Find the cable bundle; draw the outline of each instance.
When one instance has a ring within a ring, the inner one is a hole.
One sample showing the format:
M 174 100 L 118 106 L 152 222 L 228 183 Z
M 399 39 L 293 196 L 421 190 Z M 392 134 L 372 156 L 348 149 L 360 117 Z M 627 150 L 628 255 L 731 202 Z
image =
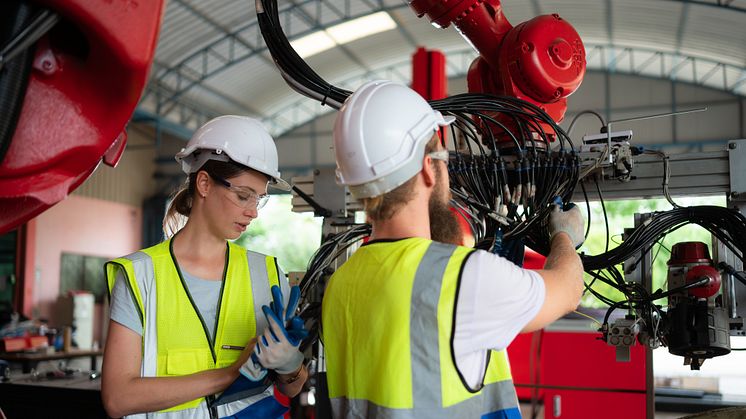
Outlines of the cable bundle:
M 306 272 L 300 283 L 301 293 L 303 297 L 300 315 L 305 321 L 309 332 L 309 338 L 303 341 L 302 350 L 318 341 L 321 313 L 321 294 L 325 286 L 324 278 L 329 276 L 334 272 L 330 268 L 337 258 L 346 253 L 349 248 L 365 237 L 370 236 L 372 230 L 369 224 L 358 224 L 349 229 L 327 237 L 311 258 L 307 267 Z
M 443 113 L 455 116 L 458 121 L 450 126 L 454 137 L 465 138 L 469 149 L 465 156 L 457 152 L 450 171 L 453 193 L 462 203 L 455 203 L 472 216 L 471 222 L 480 248 L 495 250 L 496 238 L 519 239 L 530 234 L 527 243 L 539 243 L 541 247 L 548 248 L 549 237 L 539 221 L 546 219 L 552 201 L 558 196 L 569 201 L 578 178 L 579 163 L 569 137 L 550 117 L 537 106 L 516 98 L 469 93 L 429 102 L 433 108 Z M 352 92 L 335 87 L 316 74 L 293 49 L 281 27 L 276 0 L 258 0 L 257 13 L 261 31 L 270 52 L 284 79 L 293 89 L 306 96 L 338 109 Z M 502 156 L 498 143 L 510 138 L 514 146 L 508 155 Z M 559 152 L 549 152 L 549 135 L 559 138 Z M 497 116 L 505 116 L 511 123 L 509 129 Z M 546 133 L 542 126 L 550 126 L 553 132 Z
M 433 108 L 457 119 L 450 127 L 454 144 L 449 173 L 454 205 L 469 215 L 478 248 L 504 254 L 505 247 L 521 248 L 523 243 L 546 256 L 551 248 L 546 219 L 558 196 L 565 205 L 571 198 L 578 181 L 600 168 L 612 151 L 606 148 L 593 163 L 585 162 L 583 170 L 569 135 L 537 106 L 516 98 L 474 93 L 467 93 L 429 102 Z M 615 266 L 626 260 L 646 253 L 665 235 L 687 224 L 696 223 L 711 232 L 742 260 L 746 247 L 746 219 L 737 211 L 714 206 L 678 207 L 669 196 L 670 169 L 667 155 L 653 152 L 663 159 L 664 169 L 662 186 L 664 195 L 675 208 L 670 211 L 654 213 L 653 217 L 635 230 L 618 248 L 608 250 L 599 255 L 582 257 L 585 270 L 596 280 L 609 284 L 626 296 L 623 301 L 614 301 L 594 291 L 591 282 L 585 288 L 610 307 L 604 323 L 615 308 L 635 309 L 648 327 L 649 336 L 661 337 L 666 315 L 653 302 L 683 289 L 649 292 L 640 284 L 627 282 Z M 257 15 L 262 34 L 270 52 L 284 79 L 295 91 L 338 110 L 351 92 L 331 85 L 311 69 L 293 49 L 282 29 L 276 0 L 257 0 Z M 370 233 L 370 225 L 356 227 L 328 238 L 313 256 L 301 284 L 302 292 L 306 301 L 302 316 L 313 322 L 311 343 L 318 337 L 319 302 L 312 294 L 323 287 L 322 278 L 332 273 L 328 269 L 334 260 L 362 237 Z M 554 151 L 549 148 L 553 136 L 559 141 Z M 456 144 L 459 138 L 464 140 L 465 149 Z
M 741 260 L 746 250 L 746 217 L 736 210 L 714 206 L 694 206 L 690 207 L 680 207 L 667 211 L 653 213 L 652 217 L 636 228 L 630 234 L 618 247 L 595 256 L 581 255 L 585 271 L 598 280 L 610 285 L 625 295 L 626 301 L 615 302 L 593 291 L 588 284 L 587 289 L 603 302 L 615 308 L 622 303 L 633 301 L 644 301 L 651 302 L 669 295 L 673 290 L 664 293 L 660 289 L 651 295 L 638 284 L 626 282 L 616 266 L 627 260 L 636 258 L 635 265 L 659 241 L 672 232 L 688 224 L 697 224 L 709 231 Z
M 636 256 L 640 251 L 648 252 L 656 242 L 668 234 L 688 224 L 697 224 L 709 231 L 721 242 L 731 250 L 738 259 L 743 259 L 744 251 L 746 251 L 746 218 L 738 211 L 722 207 L 712 206 L 692 206 L 675 208 L 671 210 L 662 212 L 654 212 L 651 218 L 635 229 L 623 243 L 616 248 L 602 254 L 594 256 L 583 256 L 583 264 L 587 271 L 597 270 L 616 265 Z
M 570 138 L 548 115 L 535 105 L 516 98 L 476 93 L 467 93 L 429 102 L 431 106 L 442 113 L 455 116 L 456 120 L 450 127 L 455 149 L 460 147 L 454 143 L 460 138 L 465 139 L 465 146 L 452 155 L 449 171 L 452 193 L 462 202 L 465 212 L 471 216 L 472 227 L 479 248 L 497 251 L 496 246 L 503 239 L 509 240 L 524 239 L 529 243 L 540 243 L 542 248 L 549 248 L 549 238 L 543 224 L 557 196 L 568 203 L 579 178 L 579 161 Z M 549 150 L 550 135 L 559 139 L 559 147 L 556 151 Z M 552 132 L 544 132 L 543 125 L 551 126 Z M 507 127 L 502 121 L 511 121 L 511 127 Z
M 275 63 L 288 85 L 299 93 L 310 98 L 318 100 L 324 105 L 328 105 L 336 109 L 340 108 L 351 92 L 334 86 L 327 82 L 312 70 L 291 46 L 280 24 L 277 0 L 256 0 L 257 18 L 262 35 Z
M 644 332 L 641 336 L 648 340 L 653 339 L 667 346 L 668 314 L 655 302 L 670 295 L 684 292 L 688 289 L 703 285 L 696 282 L 672 289 L 664 290 L 658 289 L 651 293 L 638 282 L 626 282 L 616 266 L 624 261 L 632 259 L 638 264 L 643 256 L 652 249 L 655 244 L 672 232 L 688 224 L 697 224 L 710 232 L 738 258 L 743 261 L 744 251 L 746 251 L 746 218 L 737 210 L 714 206 L 693 206 L 691 207 L 678 207 L 668 211 L 654 212 L 650 218 L 632 231 L 622 244 L 616 248 L 594 256 L 581 256 L 585 271 L 594 278 L 590 284 L 586 284 L 586 289 L 609 307 L 603 321 L 601 330 L 607 332 L 610 314 L 617 308 L 628 309 L 634 311 Z M 608 284 L 626 296 L 620 301 L 613 301 L 593 290 L 592 285 L 597 280 Z
M 328 267 L 343 253 L 351 246 L 359 241 L 363 238 L 370 235 L 372 230 L 370 224 L 358 224 L 349 229 L 327 237 L 324 241 L 312 256 L 310 260 L 305 274 L 301 281 L 300 286 L 303 295 L 307 294 L 311 288 L 315 287 L 325 273 L 329 274 L 332 272 L 326 272 Z

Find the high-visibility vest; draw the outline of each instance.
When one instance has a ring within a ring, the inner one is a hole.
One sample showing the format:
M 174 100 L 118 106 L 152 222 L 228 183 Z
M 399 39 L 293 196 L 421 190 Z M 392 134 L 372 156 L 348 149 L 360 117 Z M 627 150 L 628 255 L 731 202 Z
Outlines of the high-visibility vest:
M 206 370 L 226 367 L 237 361 L 243 347 L 257 334 L 257 319 L 263 316 L 261 306 L 271 301 L 270 289 L 274 285 L 280 286 L 276 258 L 251 251 L 227 241 L 226 262 L 217 309 L 214 335 L 210 336 L 204 321 L 193 301 L 173 253 L 172 239 L 151 247 L 107 262 L 105 268 L 110 293 L 119 270 L 127 277 L 128 288 L 136 304 L 143 328 L 141 377 L 183 376 Z M 204 418 L 209 416 L 206 398 L 202 397 L 147 416 L 152 417 Z M 217 407 L 221 417 L 233 414 L 267 397 L 273 397 L 273 387 L 269 386 L 263 393 Z
M 470 389 L 456 366 L 453 348 L 455 310 L 461 273 L 466 259 L 473 249 L 439 243 L 419 237 L 394 241 L 373 242 L 363 246 L 332 276 L 325 291 L 322 310 L 323 339 L 325 351 L 329 392 L 335 417 L 356 418 L 450 418 L 521 418 L 506 351 L 486 351 L 487 362 L 484 378 L 479 388 Z

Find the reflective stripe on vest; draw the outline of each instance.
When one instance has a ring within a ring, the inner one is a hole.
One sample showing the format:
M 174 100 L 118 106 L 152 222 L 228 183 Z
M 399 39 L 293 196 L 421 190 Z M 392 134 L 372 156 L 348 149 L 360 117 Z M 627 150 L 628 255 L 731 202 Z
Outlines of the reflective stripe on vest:
M 415 417 L 440 418 L 521 417 L 505 351 L 490 351 L 482 389 L 472 392 L 463 381 L 455 365 L 452 347 L 453 325 L 460 275 L 465 259 L 473 249 L 441 244 L 417 238 L 391 242 L 375 242 L 362 247 L 333 275 L 325 292 L 322 317 L 329 389 L 335 417 L 411 418 Z
M 362 399 L 351 399 L 340 397 L 332 399 L 331 404 L 335 418 L 417 419 L 452 419 L 457 418 L 461 419 L 478 418 L 501 419 L 521 419 L 521 414 L 517 406 L 515 389 L 512 380 L 506 380 L 486 385 L 477 395 L 458 404 L 443 408 L 433 409 L 400 409 L 384 407 Z
M 271 301 L 270 286 L 280 284 L 275 258 L 256 253 L 229 242 L 226 251 L 226 262 L 216 316 L 214 336 L 208 336 L 207 327 L 195 306 L 182 277 L 169 240 L 147 249 L 107 262 L 105 268 L 110 293 L 113 288 L 117 271 L 122 271 L 128 279 L 127 287 L 136 303 L 143 327 L 141 377 L 186 375 L 209 369 L 226 367 L 236 361 L 242 351 L 228 348 L 243 347 L 267 325 L 260 306 Z M 204 398 L 199 398 L 145 417 L 172 417 L 205 417 L 208 413 Z M 221 417 L 235 413 L 266 397 L 272 397 L 273 388 L 269 387 L 265 392 L 247 399 L 220 406 L 217 411 Z

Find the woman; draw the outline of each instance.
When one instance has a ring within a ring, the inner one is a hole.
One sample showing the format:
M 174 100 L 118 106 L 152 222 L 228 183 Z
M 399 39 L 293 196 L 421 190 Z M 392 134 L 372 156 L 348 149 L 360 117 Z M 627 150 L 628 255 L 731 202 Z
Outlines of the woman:
M 267 379 L 256 395 L 217 406 L 214 395 L 226 389 L 241 373 L 257 381 L 265 377 L 267 368 L 279 391 L 291 397 L 299 392 L 307 376 L 296 340 L 291 344 L 265 338 L 282 334 L 284 326 L 271 322 L 275 334 L 269 333 L 267 316 L 261 309 L 272 301 L 271 288 L 276 285 L 274 309 L 282 306 L 280 288 L 288 301 L 289 286 L 273 257 L 249 251 L 229 241 L 239 238 L 267 200 L 267 185 L 289 190 L 288 184 L 279 177 L 276 146 L 259 121 L 239 116 L 223 116 L 212 120 L 197 130 L 184 149 L 175 156 L 188 176 L 187 185 L 175 195 L 164 220 L 164 231 L 177 231 L 173 237 L 155 246 L 107 263 L 106 270 L 111 296 L 111 317 L 103 362 L 102 397 L 107 413 L 113 417 L 149 412 L 148 417 L 206 418 L 232 416 L 277 417 L 282 413 Z M 256 336 L 265 336 L 252 360 Z M 178 221 L 185 218 L 187 223 L 180 230 Z

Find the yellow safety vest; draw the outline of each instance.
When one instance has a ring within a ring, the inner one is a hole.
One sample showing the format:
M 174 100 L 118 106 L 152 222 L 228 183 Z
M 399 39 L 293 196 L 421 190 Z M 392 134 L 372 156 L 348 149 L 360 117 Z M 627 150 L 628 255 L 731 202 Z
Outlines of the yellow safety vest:
M 113 288 L 118 270 L 126 275 L 128 288 L 136 304 L 143 326 L 143 356 L 141 376 L 148 377 L 182 376 L 206 370 L 229 366 L 238 359 L 242 349 L 257 333 L 256 320 L 261 314 L 261 306 L 271 301 L 271 286 L 280 285 L 276 258 L 251 251 L 227 241 L 226 262 L 217 310 L 214 336 L 210 336 L 204 320 L 195 306 L 173 254 L 172 239 L 127 256 L 112 260 L 104 264 L 110 293 Z M 184 410 L 198 408 L 203 414 L 206 410 L 205 398 L 199 398 L 164 410 L 160 412 L 179 412 L 179 417 L 196 415 Z M 221 410 L 231 412 L 230 407 L 221 406 Z M 272 395 L 271 387 L 264 393 Z
M 411 238 L 394 241 L 373 242 L 363 246 L 331 277 L 323 299 L 322 320 L 329 392 L 335 417 L 402 418 L 479 418 L 486 414 L 491 418 L 520 418 L 520 412 L 505 350 L 487 352 L 488 361 L 481 389 L 470 389 L 457 369 L 453 351 L 454 319 L 460 276 L 465 260 L 474 249 L 443 244 L 420 238 Z

